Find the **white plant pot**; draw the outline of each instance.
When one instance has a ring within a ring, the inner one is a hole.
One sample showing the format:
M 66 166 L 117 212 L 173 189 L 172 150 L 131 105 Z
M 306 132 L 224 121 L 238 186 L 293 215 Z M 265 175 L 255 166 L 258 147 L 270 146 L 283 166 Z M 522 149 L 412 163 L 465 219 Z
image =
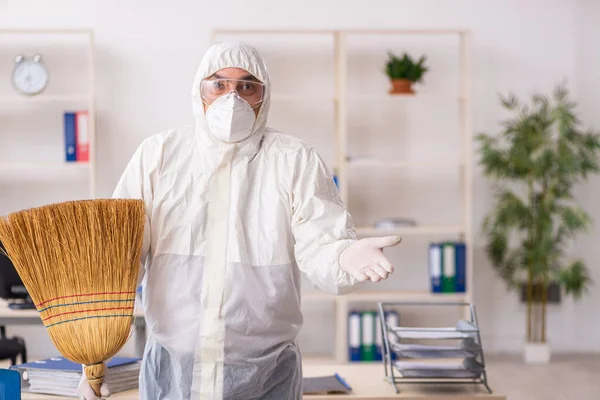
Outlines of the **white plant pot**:
M 550 347 L 548 343 L 525 343 L 524 359 L 527 364 L 548 364 L 550 361 L 551 351 Z

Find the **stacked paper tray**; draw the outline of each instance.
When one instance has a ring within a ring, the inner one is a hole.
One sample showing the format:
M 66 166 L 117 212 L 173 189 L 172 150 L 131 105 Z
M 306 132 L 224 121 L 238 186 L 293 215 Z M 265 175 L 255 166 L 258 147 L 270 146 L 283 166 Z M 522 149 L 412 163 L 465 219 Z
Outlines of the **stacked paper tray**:
M 464 302 L 381 302 L 378 304 L 380 322 L 384 339 L 383 354 L 386 380 L 392 384 L 396 393 L 399 393 L 399 384 L 423 383 L 432 384 L 436 383 L 445 384 L 454 383 L 463 385 L 474 384 L 484 385 L 488 392 L 493 393 L 488 384 L 483 348 L 474 304 Z M 468 307 L 468 317 L 458 320 L 456 325 L 432 327 L 391 326 L 385 322 L 386 307 Z
M 448 346 L 440 345 L 406 344 L 394 343 L 390 344 L 393 351 L 401 358 L 428 358 L 432 359 L 439 358 L 474 358 L 478 356 L 482 350 L 480 345 L 478 345 L 472 338 L 462 339 L 461 344 Z
M 396 361 L 394 365 L 402 375 L 403 378 L 414 378 L 412 379 L 425 378 L 452 379 L 474 379 L 479 378 L 484 369 L 483 365 L 471 358 L 468 358 L 457 364 L 415 362 L 413 361 Z

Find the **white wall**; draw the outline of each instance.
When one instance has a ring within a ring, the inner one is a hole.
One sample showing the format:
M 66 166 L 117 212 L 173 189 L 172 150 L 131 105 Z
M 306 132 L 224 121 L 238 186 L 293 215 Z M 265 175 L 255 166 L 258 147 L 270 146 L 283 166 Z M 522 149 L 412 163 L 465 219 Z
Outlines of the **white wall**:
M 0 0 L 0 28 L 82 27 L 95 29 L 97 48 L 97 102 L 98 112 L 99 196 L 109 196 L 130 155 L 144 138 L 162 130 L 192 122 L 189 92 L 194 70 L 209 42 L 211 29 L 215 27 L 294 27 L 305 28 L 458 27 L 472 30 L 474 49 L 474 128 L 476 132 L 495 132 L 502 114 L 496 95 L 510 90 L 524 96 L 534 90 L 547 91 L 558 81 L 568 78 L 573 93 L 581 104 L 581 118 L 600 127 L 600 117 L 594 108 L 600 98 L 596 75 L 600 52 L 597 46 L 600 30 L 595 23 L 600 15 L 600 7 L 590 0 L 575 2 L 565 0 L 495 1 L 390 0 L 373 3 L 355 0 L 335 1 L 259 1 L 199 2 L 176 0 L 168 2 L 131 0 L 77 1 L 73 0 L 39 1 Z M 489 266 L 478 237 L 475 258 L 477 268 L 475 297 L 484 331 L 484 343 L 489 351 L 519 351 L 522 345 L 525 325 L 523 311 L 514 294 L 508 294 Z M 556 351 L 600 351 L 600 326 L 597 308 L 600 297 L 600 290 L 596 285 L 580 303 L 569 301 L 551 309 L 549 320 L 550 340 Z M 577 242 L 576 250 L 589 264 L 596 282 L 600 282 L 600 269 L 596 242 L 600 234 L 600 212 L 595 205 L 598 194 L 596 177 L 592 183 L 579 191 L 581 200 L 598 222 L 590 234 Z M 475 179 L 475 223 L 478 228 L 492 201 L 489 186 L 478 173 Z M 19 328 L 19 332 L 25 335 L 32 355 L 48 355 L 49 341 L 39 328 Z M 16 200 L 1 196 L 0 206 L 17 207 Z M 308 323 L 306 335 L 318 328 Z M 409 275 L 415 273 L 406 268 L 400 272 Z M 318 73 L 311 71 L 309 78 L 318 78 Z

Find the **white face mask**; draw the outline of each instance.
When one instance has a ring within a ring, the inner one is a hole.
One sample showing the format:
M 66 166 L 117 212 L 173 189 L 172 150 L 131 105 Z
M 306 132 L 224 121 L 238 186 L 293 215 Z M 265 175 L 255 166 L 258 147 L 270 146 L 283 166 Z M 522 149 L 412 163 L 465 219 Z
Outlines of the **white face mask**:
M 234 91 L 229 94 L 219 97 L 209 106 L 206 112 L 207 123 L 211 133 L 217 139 L 227 143 L 233 143 L 242 141 L 251 136 L 256 117 L 255 112 L 246 101 L 238 96 Z

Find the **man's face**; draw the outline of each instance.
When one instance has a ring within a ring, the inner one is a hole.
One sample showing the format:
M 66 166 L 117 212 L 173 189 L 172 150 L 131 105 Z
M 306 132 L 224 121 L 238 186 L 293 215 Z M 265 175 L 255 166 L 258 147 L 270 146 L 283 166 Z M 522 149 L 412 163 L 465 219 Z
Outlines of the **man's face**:
M 233 80 L 240 80 L 252 82 L 260 83 L 260 81 L 252 75 L 245 70 L 240 68 L 225 68 L 218 71 L 206 80 L 216 79 Z M 232 81 L 225 84 L 232 86 L 220 89 L 224 91 L 224 93 L 229 93 L 232 91 L 237 91 L 240 96 L 244 97 L 245 93 L 243 93 L 242 89 L 236 87 L 234 84 L 235 81 Z M 257 107 L 253 108 L 256 116 L 259 113 L 262 103 L 260 103 Z M 210 104 L 206 104 L 206 102 L 203 103 L 205 113 Z M 261 100 L 262 102 L 262 95 Z

